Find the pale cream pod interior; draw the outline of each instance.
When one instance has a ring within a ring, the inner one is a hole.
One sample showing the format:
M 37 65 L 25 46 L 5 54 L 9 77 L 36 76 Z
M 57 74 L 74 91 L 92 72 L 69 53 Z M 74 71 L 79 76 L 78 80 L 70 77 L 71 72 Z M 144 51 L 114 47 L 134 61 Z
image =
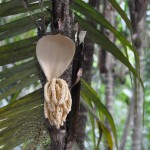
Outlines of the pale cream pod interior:
M 47 35 L 42 37 L 37 43 L 36 48 L 36 52 L 37 58 L 46 77 L 49 82 L 52 78 L 55 78 L 60 77 L 67 68 L 72 60 L 75 52 L 75 45 L 74 41 L 65 36 L 64 36 L 60 34 L 55 34 L 57 35 Z

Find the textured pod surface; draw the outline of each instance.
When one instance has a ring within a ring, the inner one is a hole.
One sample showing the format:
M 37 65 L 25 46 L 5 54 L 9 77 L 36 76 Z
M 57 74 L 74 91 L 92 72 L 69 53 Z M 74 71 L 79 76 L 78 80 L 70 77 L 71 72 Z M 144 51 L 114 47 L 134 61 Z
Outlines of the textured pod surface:
M 44 87 L 44 94 L 45 98 L 44 105 L 44 110 L 45 118 L 49 118 L 48 119 L 51 125 L 55 125 L 58 128 L 60 128 L 66 120 L 67 114 L 70 112 L 72 103 L 71 96 L 67 83 L 63 79 L 59 79 L 53 78 L 51 81 L 46 83 Z

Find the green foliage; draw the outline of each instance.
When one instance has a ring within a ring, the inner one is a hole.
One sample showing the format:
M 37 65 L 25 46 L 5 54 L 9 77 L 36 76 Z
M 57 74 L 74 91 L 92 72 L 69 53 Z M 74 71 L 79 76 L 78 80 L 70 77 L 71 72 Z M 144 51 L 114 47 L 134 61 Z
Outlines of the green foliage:
M 131 22 L 130 21 L 127 16 L 125 11 L 122 10 L 118 3 L 114 0 L 109 0 L 109 1 L 119 14 L 125 22 L 127 26 L 130 30 L 132 32 Z
M 91 102 L 92 101 L 100 112 L 105 116 L 109 123 L 111 127 L 115 140 L 117 149 L 118 149 L 117 135 L 115 125 L 113 119 L 111 115 L 108 111 L 106 107 L 103 105 L 98 96 L 96 92 L 83 80 L 82 81 L 82 87 L 81 94 L 82 96 L 87 102 Z M 103 125 L 102 121 L 100 124 L 103 132 L 104 132 L 104 134 L 106 137 L 108 144 L 111 150 L 112 149 L 113 149 L 112 139 L 111 135 L 107 134 L 109 133 L 108 128 L 106 131 L 106 127 Z
M 0 73 L 0 101 L 2 101 L 8 97 L 12 99 L 11 103 L 4 107 L 0 109 L 0 126 L 2 130 L 0 130 L 1 137 L 0 138 L 0 146 L 4 146 L 0 148 L 0 149 L 4 150 L 11 149 L 25 142 L 24 146 L 27 150 L 36 140 L 36 134 L 40 132 L 40 135 L 42 135 L 41 128 L 43 129 L 43 93 L 41 89 L 34 92 L 16 100 L 18 96 L 22 89 L 27 88 L 34 84 L 39 80 L 37 75 L 35 53 L 35 47 L 38 37 L 32 32 L 23 38 L 23 40 L 21 39 L 21 35 L 30 31 L 37 28 L 36 27 L 31 18 L 32 17 L 26 15 L 27 10 L 22 6 L 21 0 L 15 0 L 4 2 L 0 4 L 0 17 L 4 20 L 10 20 L 0 26 L 0 40 L 3 40 L 2 45 L 0 48 L 0 66 L 2 66 L 2 70 Z M 98 25 L 102 26 L 107 29 L 111 31 L 118 39 L 121 43 L 124 49 L 130 48 L 133 52 L 135 56 L 137 65 L 139 63 L 139 59 L 137 53 L 130 42 L 118 31 L 100 14 L 87 4 L 80 0 L 75 0 L 71 7 L 76 14 L 75 19 L 79 21 L 80 25 L 88 32 L 87 36 L 95 43 L 106 49 L 107 51 L 111 53 L 119 60 L 128 67 L 128 69 L 132 72 L 134 76 L 140 78 L 138 71 L 133 67 L 126 56 L 121 52 L 119 48 L 106 37 L 97 29 L 91 26 L 86 19 L 85 19 L 77 14 L 79 13 L 83 16 L 87 17 L 92 20 Z M 102 118 L 98 117 L 93 110 L 93 104 L 101 114 L 103 114 L 109 122 L 112 130 L 116 145 L 118 147 L 117 139 L 117 135 L 114 123 L 112 117 L 100 100 L 95 91 L 84 81 L 82 81 L 82 87 L 81 96 L 85 99 L 87 103 L 81 101 L 90 113 L 91 115 L 91 120 L 93 128 L 93 138 L 95 142 L 95 146 L 98 150 L 99 140 L 96 144 L 96 141 L 94 133 L 94 128 L 97 122 L 99 127 L 99 131 L 103 132 L 108 144 L 111 150 L 113 147 L 113 139 L 110 132 L 105 126 Z M 42 13 L 38 0 L 29 0 L 29 4 L 28 7 L 37 23 L 38 24 L 42 24 L 38 19 L 44 15 L 46 20 L 50 20 L 51 15 L 45 8 L 51 7 L 51 3 L 48 1 L 44 1 L 44 10 Z M 115 1 L 111 0 L 110 2 L 125 21 L 128 27 L 130 28 L 130 23 L 128 19 L 123 11 Z M 9 64 L 13 64 L 11 68 L 7 68 Z M 38 143 L 32 145 L 36 147 Z M 101 140 L 101 134 L 98 139 Z M 17 37 L 17 41 L 15 40 Z
M 90 33 L 90 34 L 86 35 L 95 43 L 96 43 L 109 52 L 113 55 L 125 65 L 127 66 L 130 71 L 134 74 L 134 76 L 138 77 L 142 85 L 143 85 L 143 83 L 138 72 L 137 71 L 139 68 L 139 56 L 133 45 L 119 32 L 98 12 L 95 10 L 90 6 L 84 2 L 80 0 L 75 0 L 72 6 L 75 11 L 76 15 L 76 18 L 80 24 L 84 29 Z M 123 55 L 123 54 L 114 43 L 113 43 L 104 35 L 99 31 L 101 30 L 96 29 L 84 19 L 78 15 L 78 12 L 81 12 L 83 15 L 92 20 L 98 25 L 99 24 L 105 28 L 109 30 L 118 38 L 121 43 L 126 54 L 126 56 Z M 131 24 L 129 20 L 126 15 L 120 7 L 115 1 L 111 0 L 110 1 L 111 3 L 117 11 L 125 21 L 130 30 L 131 30 Z M 131 48 L 130 49 L 134 54 L 137 68 L 136 69 L 130 64 L 127 52 L 127 47 Z
M 22 2 L 23 1 L 18 0 L 14 0 L 12 1 L 4 2 L 0 4 L 0 9 L 1 7 L 0 13 L 0 17 L 4 17 L 18 14 L 25 13 L 26 13 L 26 9 L 23 7 Z M 29 0 L 28 6 L 29 10 L 33 10 L 32 11 L 39 9 L 39 5 L 38 0 Z M 49 6 L 50 3 L 48 1 L 44 1 L 44 6 Z
M 23 143 L 28 140 L 33 139 L 34 139 L 35 135 L 39 132 L 40 125 L 41 127 L 43 123 L 43 116 L 44 118 L 43 112 L 43 106 L 42 102 L 43 97 L 42 94 L 43 94 L 42 90 L 38 90 L 24 97 L 17 100 L 18 101 L 13 102 L 6 106 L 0 109 L 0 119 L 1 117 L 0 123 L 1 129 L 0 134 L 1 132 L 0 142 L 0 146 L 4 146 L 1 148 L 2 150 L 11 149 Z M 10 142 L 5 142 L 8 141 Z

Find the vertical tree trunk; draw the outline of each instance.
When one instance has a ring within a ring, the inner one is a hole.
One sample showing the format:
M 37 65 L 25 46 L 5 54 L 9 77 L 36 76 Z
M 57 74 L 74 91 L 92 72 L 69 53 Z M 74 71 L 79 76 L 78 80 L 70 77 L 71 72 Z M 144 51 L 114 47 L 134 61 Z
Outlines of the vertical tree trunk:
M 94 50 L 94 46 L 93 42 L 89 41 L 91 40 L 87 38 L 85 38 L 84 51 L 83 69 L 83 79 L 90 84 L 91 83 L 92 73 L 93 56 Z M 77 129 L 77 136 L 76 141 L 78 145 L 81 150 L 84 150 L 85 131 L 86 127 L 87 117 L 87 111 L 83 105 L 81 104 L 80 103 L 80 108 L 78 120 Z M 98 9 L 99 5 L 99 0 L 89 0 L 89 4 L 92 6 L 94 7 L 92 8 Z M 95 26 L 92 22 L 90 23 Z
M 114 59 L 114 58 L 111 54 L 107 52 L 103 49 L 100 51 L 99 60 L 100 72 L 105 74 L 105 78 L 106 92 L 105 91 L 106 99 L 106 105 L 108 109 L 112 114 L 113 112 L 114 95 L 113 90 L 113 81 L 114 83 L 113 75 Z M 111 5 L 108 1 L 109 0 L 105 0 L 104 3 L 104 11 L 103 13 L 105 18 L 113 25 L 115 25 L 115 13 Z M 114 35 L 106 30 L 107 29 L 102 29 L 103 33 L 113 42 L 114 42 Z
M 113 75 L 114 59 L 114 58 L 111 54 L 107 52 L 106 57 L 106 78 L 105 82 L 106 86 L 106 94 L 105 92 L 106 98 L 106 105 L 108 109 L 111 113 L 113 113 L 113 109 L 114 97 L 113 84 L 114 80 Z M 104 3 L 104 15 L 107 20 L 114 26 L 115 24 L 115 13 L 113 9 L 113 8 L 110 3 L 106 0 Z M 113 42 L 114 42 L 115 38 L 114 40 L 114 35 L 112 33 L 105 31 L 108 38 Z
M 69 17 L 70 17 L 68 12 L 69 8 L 69 1 L 66 0 L 65 3 L 65 5 L 60 2 L 61 1 L 56 0 L 52 2 L 53 6 L 53 26 L 52 31 L 54 27 L 56 30 L 58 27 L 58 19 L 59 19 L 63 22 L 65 19 L 65 24 L 63 24 L 63 29 L 64 35 L 71 37 L 70 36 L 70 22 Z M 46 120 L 45 123 L 46 126 L 50 135 L 51 142 L 50 147 L 49 149 L 54 150 L 64 150 L 65 146 L 66 134 L 66 125 L 65 125 L 59 129 L 58 129 L 54 126 L 52 126 L 50 125 L 48 120 Z M 72 66 L 70 65 L 68 70 L 63 74 L 61 78 L 67 81 L 67 82 L 70 88 L 71 84 L 71 78 Z M 66 30 L 66 25 L 68 28 L 68 30 Z M 45 83 L 44 81 L 43 86 Z M 64 14 L 62 15 L 61 13 L 62 13 Z M 64 11 L 62 12 L 60 11 Z
M 143 89 L 138 80 L 137 83 L 138 88 L 137 88 L 135 93 L 137 94 L 133 97 L 135 98 L 134 107 L 133 126 L 132 145 L 132 150 L 141 150 L 142 148 L 142 142 L 143 120 L 143 110 L 144 96 Z M 138 38 L 140 39 L 133 39 L 136 40 L 140 40 L 139 43 L 141 40 L 141 44 L 138 46 L 135 45 L 136 48 L 139 53 L 140 61 L 140 71 L 141 77 L 143 77 L 144 67 L 144 48 L 142 42 L 141 38 L 142 40 L 143 38 L 141 37 L 143 37 L 141 33 L 140 34 Z M 144 25 L 145 21 L 144 18 L 140 21 L 139 25 L 138 25 L 140 30 L 143 29 L 144 29 Z
M 84 49 L 85 53 L 83 64 L 83 79 L 85 79 L 85 81 L 89 83 L 91 82 L 92 72 L 93 55 L 94 49 L 94 44 L 90 41 L 88 40 L 90 39 L 85 38 L 85 45 Z M 87 118 L 87 111 L 83 105 L 81 103 L 80 105 L 80 109 L 78 118 L 77 129 L 77 137 L 76 141 L 78 145 L 81 150 L 84 150 L 84 143 L 85 137 L 85 133 Z
M 143 35 L 145 27 L 145 15 L 147 7 L 148 1 L 149 0 L 129 0 L 129 5 L 131 20 L 133 32 L 133 39 L 134 45 L 137 50 L 139 54 L 140 60 L 140 69 L 141 77 L 143 77 L 144 67 L 144 37 Z M 136 88 L 134 93 L 137 94 L 133 97 L 135 97 L 134 108 L 134 116 L 133 126 L 132 143 L 132 150 L 141 150 L 142 148 L 142 138 L 143 120 L 143 111 L 144 95 L 142 87 L 139 82 L 138 80 L 137 83 L 138 88 L 137 89 Z
M 51 141 L 50 147 L 47 149 L 54 150 L 71 150 L 74 143 L 75 137 L 75 131 L 76 121 L 78 110 L 78 106 L 80 94 L 80 83 L 79 83 L 73 87 L 71 86 L 73 85 L 75 81 L 77 76 L 77 72 L 80 66 L 82 60 L 81 59 L 81 53 L 82 53 L 81 49 L 77 49 L 75 55 L 75 56 L 72 62 L 67 69 L 60 78 L 64 79 L 68 84 L 69 87 L 71 91 L 72 99 L 72 107 L 71 111 L 67 117 L 66 122 L 65 124 L 58 129 L 54 126 L 50 125 L 48 120 L 45 120 L 45 125 L 49 133 Z M 74 32 L 73 29 L 73 19 L 72 14 L 70 8 L 70 0 L 64 0 L 63 2 L 58 0 L 53 0 L 52 2 L 52 6 L 53 14 L 52 12 L 53 17 L 52 24 L 51 22 L 52 31 L 55 35 L 58 31 L 58 27 L 61 32 L 64 35 L 71 38 Z M 46 78 L 40 67 L 38 67 L 39 72 L 39 76 L 43 86 L 44 86 L 46 82 Z M 39 38 L 43 35 L 39 34 Z M 78 60 L 80 61 L 75 61 Z
M 107 50 L 101 49 L 99 55 L 99 59 L 100 73 L 104 73 L 105 74 L 104 79 L 104 83 L 106 87 L 105 92 L 105 96 L 106 106 L 110 113 L 113 114 L 114 95 L 114 77 L 113 73 L 114 63 L 114 57 L 109 53 L 105 51 Z M 106 0 L 104 2 L 103 14 L 106 19 L 114 26 L 115 24 L 115 12 L 113 8 L 109 2 L 110 1 Z M 102 28 L 102 31 L 113 43 L 115 39 L 114 35 L 107 30 Z M 107 127 L 111 130 L 109 125 L 107 121 L 106 123 Z M 106 148 L 107 149 L 109 149 L 107 145 Z

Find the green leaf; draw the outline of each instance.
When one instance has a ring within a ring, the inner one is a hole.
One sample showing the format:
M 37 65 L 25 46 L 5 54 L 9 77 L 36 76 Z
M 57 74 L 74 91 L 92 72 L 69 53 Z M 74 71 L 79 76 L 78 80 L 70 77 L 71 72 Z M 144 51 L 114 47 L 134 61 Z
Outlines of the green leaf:
M 23 97 L 16 101 L 4 107 L 0 108 L 0 118 L 2 119 L 7 118 L 10 114 L 10 116 L 14 115 L 14 117 L 17 113 L 21 113 L 17 111 L 24 111 L 24 110 L 26 107 L 27 106 L 29 106 L 29 108 L 27 107 L 27 110 L 30 109 L 34 108 L 36 106 L 36 102 L 38 106 L 38 104 L 39 104 L 37 100 L 38 99 L 36 98 L 41 99 L 43 98 L 43 94 L 42 89 L 40 89 L 36 91 Z M 35 105 L 34 107 L 29 105 L 33 104 L 32 103 Z M 11 112 L 15 111 L 14 112 L 14 113 Z
M 18 73 L 23 71 L 26 70 L 30 69 L 31 68 L 35 68 L 36 67 L 36 63 L 34 59 L 33 59 L 29 61 L 23 63 L 23 61 L 21 64 L 15 65 L 13 67 L 5 69 L 1 72 L 0 73 L 0 79 L 2 80 L 6 79 L 11 78 L 14 73 Z
M 36 68 L 31 68 L 26 70 L 25 70 L 21 72 L 19 72 L 15 74 L 14 74 L 7 79 L 6 80 L 2 80 L 0 83 L 0 89 L 2 89 L 6 92 L 10 90 L 10 88 L 13 88 L 11 87 L 16 85 L 17 87 L 17 84 L 22 85 L 22 83 L 21 82 L 25 83 L 23 81 L 18 82 L 18 81 L 23 79 L 27 77 L 30 78 L 31 75 L 37 74 L 37 72 Z
M 95 129 L 95 124 L 93 116 L 90 114 L 89 119 L 90 117 L 90 122 L 92 126 L 92 134 L 93 138 L 94 148 L 96 150 L 96 142 Z M 89 110 L 93 109 L 92 102 L 87 99 L 86 100 L 86 101 L 91 108 L 91 109 Z M 86 105 L 84 101 L 81 100 L 81 103 L 86 106 L 85 107 L 88 111 L 88 106 Z M 92 110 L 92 111 L 93 111 L 94 110 Z
M 17 118 L 11 122 L 11 123 L 8 127 L 1 131 L 2 138 L 0 138 L 0 145 L 4 145 L 3 149 L 11 149 L 23 143 L 24 142 L 28 141 L 29 139 L 31 140 L 34 136 L 38 130 L 40 124 L 40 120 L 44 120 L 44 119 L 41 112 L 39 110 L 41 109 L 42 111 L 42 106 L 35 108 L 33 112 L 33 109 L 32 111 L 28 110 L 28 112 L 21 113 L 22 116 L 19 116 L 19 118 L 15 117 Z M 30 114 L 28 113 L 29 111 L 30 113 Z M 10 142 L 5 142 L 8 141 Z M 38 117 L 38 121 L 37 119 Z M 8 120 L 9 122 L 9 119 Z M 8 147 L 10 148 L 7 148 Z
M 3 25 L 0 28 L 0 40 L 2 40 L 15 36 L 19 34 L 21 34 L 34 29 L 36 28 L 36 26 L 33 22 L 31 18 L 31 16 L 26 16 L 28 17 L 24 17 L 22 18 L 11 22 Z M 39 24 L 42 22 L 38 19 L 44 15 L 45 15 L 45 20 L 49 20 L 50 18 L 50 13 L 48 11 L 44 11 L 44 12 L 37 13 L 33 15 L 33 17 L 37 23 L 38 24 Z
M 39 79 L 37 75 L 35 75 L 33 76 L 24 78 L 18 83 L 13 86 L 13 88 L 11 88 L 6 91 L 2 94 L 0 95 L 0 99 L 2 99 L 17 92 L 22 89 L 38 81 L 38 79 Z
M 13 141 L 12 143 L 15 144 L 14 147 L 18 145 L 17 141 L 14 141 L 15 138 L 20 137 L 25 137 L 26 134 L 29 134 L 29 132 L 25 132 L 31 130 L 35 127 L 39 125 L 37 124 L 39 121 L 39 120 L 43 119 L 43 96 L 42 97 L 43 93 L 41 89 L 21 98 L 14 102 L 2 108 L 0 108 L 0 119 L 1 117 L 0 123 L 1 129 L 0 134 L 4 136 L 1 136 L 0 139 L 0 146 L 5 145 L 9 145 L 9 142 Z M 16 131 L 20 131 L 17 133 L 16 135 Z M 29 136 L 30 135 L 26 136 L 29 137 Z M 21 142 L 21 140 L 18 141 Z
M 36 68 L 31 68 L 27 70 L 25 70 L 16 74 L 14 74 L 9 78 L 5 80 L 4 80 L 1 82 L 0 83 L 1 83 L 0 88 L 4 88 L 4 90 L 6 86 L 7 87 L 12 84 L 14 84 L 20 80 L 21 80 L 25 77 L 29 77 L 37 73 L 37 72 Z
M 0 32 L 4 32 L 5 30 L 5 33 L 8 29 L 10 33 L 11 31 L 12 33 L 12 29 L 25 28 L 23 27 L 30 25 L 28 24 L 33 24 L 34 26 L 35 28 L 35 26 L 32 21 L 31 16 L 28 16 L 24 17 L 20 19 L 13 21 L 12 21 L 9 23 L 5 24 L 1 26 L 0 27 Z M 49 16 L 50 18 L 50 13 L 47 12 L 49 11 L 44 11 L 44 12 L 40 12 L 33 15 L 33 18 L 36 20 L 40 18 L 42 15 L 43 17 L 43 13 L 47 16 L 45 16 L 46 20 Z
M 14 50 L 22 48 L 31 44 L 37 42 L 38 38 L 37 36 L 29 38 L 22 40 L 21 40 L 17 42 L 15 42 L 1 46 L 0 49 L 0 55 L 3 54 L 4 54 L 14 51 Z
M 12 149 L 20 144 L 21 144 L 30 139 L 31 140 L 38 131 L 40 126 L 41 126 L 41 122 L 43 124 L 44 117 L 43 114 L 43 93 L 41 89 L 40 89 L 14 102 L 13 102 L 6 106 L 2 108 L 0 108 L 0 119 L 1 117 L 0 123 L 1 129 L 0 134 L 2 135 L 0 138 L 0 146 L 2 146 L 3 144 L 2 150 L 11 149 Z
M 7 12 L 8 10 L 13 9 L 16 7 L 18 7 L 22 6 L 22 4 L 20 0 L 14 0 L 12 1 L 4 2 L 0 4 L 0 9 L 1 7 L 0 12 L 1 15 Z
M 81 99 L 80 101 L 82 104 L 94 118 L 98 121 L 101 128 L 104 134 L 107 141 L 108 145 L 110 149 L 111 150 L 113 150 L 113 142 L 112 137 L 110 132 L 101 121 L 97 116 L 93 110 L 92 110 L 91 106 L 89 106 L 86 102 Z M 83 94 L 82 90 L 81 93 L 81 94 L 84 99 L 88 101 L 91 99 L 88 99 L 85 95 L 87 94 Z
M 31 84 L 36 83 L 34 82 L 38 81 L 38 77 L 33 75 L 38 73 L 37 72 L 35 65 L 35 60 L 33 60 L 17 65 L 16 65 L 13 67 L 6 69 L 5 69 L 1 72 L 0 73 L 0 87 L 2 92 L 0 94 L 0 100 L 8 96 L 9 95 L 13 94 L 19 91 L 25 87 L 30 85 Z
M 8 10 L 14 9 L 18 7 L 22 7 L 22 1 L 20 0 L 12 0 L 14 1 L 9 1 L 0 3 L 0 9 L 1 7 L 0 12 L 0 14 L 4 14 L 4 13 L 8 12 Z M 33 0 L 35 1 L 31 0 L 28 0 L 29 4 L 33 2 L 39 1 L 37 0 Z M 11 13 L 10 14 L 11 16 Z
M 35 25 L 31 23 L 23 27 L 19 28 L 13 28 L 13 30 L 8 30 L 1 33 L 0 34 L 0 40 L 2 40 L 15 36 L 20 34 L 25 33 L 32 30 L 33 29 L 35 29 Z
M 12 1 L 11 1 L 3 3 L 0 4 L 0 8 L 2 8 L 0 11 L 0 17 L 4 17 L 18 14 L 27 12 L 27 10 L 23 7 L 22 2 L 21 0 L 14 0 Z M 39 3 L 37 2 L 35 3 L 28 4 L 30 5 L 28 7 L 30 11 L 31 9 L 32 11 L 40 8 L 39 5 Z M 44 1 L 44 7 L 46 6 L 50 6 L 51 3 L 48 1 Z M 18 1 L 18 4 L 17 2 L 14 1 Z M 15 4 L 17 3 L 17 5 Z M 15 6 L 16 5 L 16 8 Z
M 0 55 L 0 66 L 5 65 L 11 63 L 12 63 L 25 59 L 30 58 L 34 56 L 35 56 L 35 44 L 31 44 L 33 45 L 26 46 L 19 49 L 14 50 L 10 52 L 3 54 Z
M 14 102 L 17 98 L 21 92 L 23 90 L 20 90 L 16 92 L 15 93 L 12 98 L 11 101 L 12 102 Z
M 137 65 L 139 68 L 139 55 L 138 53 L 132 44 L 118 31 L 102 16 L 99 12 L 94 9 L 92 9 L 94 8 L 83 1 L 79 0 L 76 0 L 74 1 L 73 2 L 72 8 L 77 11 L 77 13 L 79 12 L 85 16 L 89 19 L 89 18 L 93 21 L 94 21 L 98 24 L 99 24 L 104 27 L 111 31 L 120 41 L 121 42 L 123 47 L 126 52 L 127 48 L 128 46 L 133 53 L 134 53 Z M 125 21 L 126 21 L 127 25 L 131 27 L 131 24 L 129 20 L 124 12 L 116 2 L 117 1 L 111 0 L 110 0 L 112 3 L 114 7 L 115 7 L 119 14 L 121 14 L 121 15 Z
M 6 120 L 1 121 L 0 126 L 1 124 L 1 128 L 6 128 L 4 129 L 0 132 L 2 137 L 3 137 L 3 140 L 0 141 L 0 145 L 3 141 L 4 143 L 6 139 L 7 140 L 12 137 L 12 131 L 14 132 L 19 129 L 19 127 L 23 125 L 24 127 L 23 123 L 26 121 L 22 119 L 28 119 L 26 120 L 30 121 L 34 120 L 34 117 L 30 117 L 32 115 L 35 115 L 36 118 L 36 115 L 41 115 L 38 113 L 38 109 L 40 108 L 35 108 L 37 109 L 26 109 L 26 112 L 25 109 L 21 112 L 20 110 L 19 112 L 21 113 L 16 114 L 16 116 L 12 115 L 14 116 L 9 116 L 6 118 L 4 119 Z M 37 103 L 37 104 L 39 103 L 39 99 L 36 100 L 38 100 Z M 29 117 L 28 118 L 26 118 L 28 114 Z M 26 113 L 25 116 L 24 115 L 23 117 L 24 113 Z M 35 107 L 35 102 L 34 105 Z M 33 107 L 33 104 L 32 105 Z
M 79 22 L 82 27 L 87 31 L 88 31 L 88 34 L 87 35 L 90 40 L 96 43 L 106 50 L 106 51 L 110 52 L 110 53 L 124 64 L 133 74 L 133 75 L 139 79 L 142 85 L 143 85 L 143 83 L 139 74 L 136 70 L 131 64 L 127 58 L 127 57 L 124 56 L 122 52 L 118 49 L 114 43 L 113 43 L 104 35 L 98 30 L 96 29 L 86 21 L 82 18 L 76 14 L 76 18 Z
M 111 31 L 120 41 L 122 43 L 132 49 L 133 49 L 133 47 L 129 41 L 119 32 L 102 16 L 99 12 L 94 9 L 93 8 L 93 7 L 84 2 L 80 0 L 77 0 L 73 1 L 73 3 L 72 8 L 78 12 L 79 12 L 84 15 L 89 19 L 90 18 L 91 20 L 96 22 L 96 23 L 101 25 Z M 134 52 L 138 54 L 137 52 L 133 50 Z
M 125 22 L 128 27 L 130 30 L 131 32 L 132 30 L 131 23 L 126 14 L 125 11 L 122 10 L 122 9 L 116 1 L 117 0 L 109 0 L 109 1 L 116 10 L 120 15 Z
M 102 103 L 99 98 L 96 92 L 83 80 L 82 79 L 82 83 L 81 81 L 82 85 L 81 94 L 83 98 L 88 99 L 88 100 L 93 102 L 98 109 L 100 111 L 105 115 L 111 127 L 113 135 L 114 135 L 114 137 L 117 149 L 118 149 L 117 135 L 115 125 L 113 119 L 111 115 L 107 109 Z
M 94 148 L 96 150 L 96 142 L 95 129 L 95 124 L 93 116 L 90 114 L 89 118 L 90 116 L 90 122 L 92 126 L 92 134 L 93 138 Z

